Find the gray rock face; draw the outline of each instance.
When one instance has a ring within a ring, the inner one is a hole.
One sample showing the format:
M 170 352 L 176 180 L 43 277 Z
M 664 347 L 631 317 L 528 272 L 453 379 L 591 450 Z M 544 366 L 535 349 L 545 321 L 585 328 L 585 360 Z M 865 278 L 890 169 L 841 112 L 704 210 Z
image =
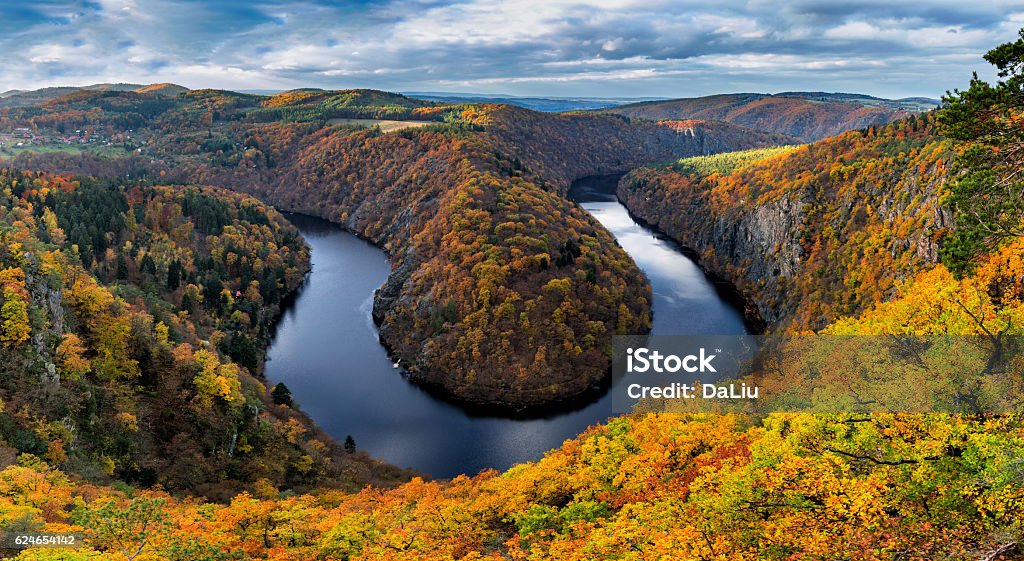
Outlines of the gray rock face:
M 741 198 L 745 186 L 725 188 L 713 181 L 668 170 L 641 169 L 623 178 L 618 190 L 619 197 L 633 213 L 695 252 L 707 271 L 734 284 L 747 299 L 749 311 L 772 327 L 793 326 L 802 329 L 821 329 L 842 315 L 854 315 L 896 294 L 898 282 L 939 261 L 939 233 L 953 226 L 951 213 L 939 203 L 948 167 L 948 153 L 936 150 L 935 157 L 911 163 L 878 157 L 870 175 L 847 177 L 829 174 L 831 163 L 810 162 L 822 170 L 794 179 L 780 177 L 777 184 L 757 185 Z M 715 189 L 733 189 L 725 195 Z
M 41 383 L 49 385 L 60 385 L 60 376 L 55 363 L 54 351 L 68 329 L 65 313 L 63 296 L 59 287 L 51 286 L 49 278 L 34 273 L 30 267 L 25 276 L 25 283 L 29 296 L 29 309 L 32 326 L 30 337 L 26 344 L 12 348 L 0 347 L 0 374 L 6 367 L 38 377 Z M 36 256 L 27 252 L 25 256 L 33 265 L 38 265 Z M 0 305 L 4 301 L 0 295 Z
M 709 230 L 695 240 L 699 248 L 715 248 L 713 258 L 705 260 L 716 265 L 721 270 L 725 264 L 734 263 L 737 271 L 729 271 L 731 277 L 740 272 L 747 282 L 761 282 L 779 285 L 780 290 L 791 281 L 799 272 L 804 251 L 797 236 L 803 222 L 804 202 L 788 196 L 774 202 L 754 208 L 750 213 L 736 213 L 731 220 L 715 221 Z M 788 311 L 786 306 L 771 305 L 767 302 L 757 302 L 758 315 L 763 321 L 773 324 L 780 322 Z

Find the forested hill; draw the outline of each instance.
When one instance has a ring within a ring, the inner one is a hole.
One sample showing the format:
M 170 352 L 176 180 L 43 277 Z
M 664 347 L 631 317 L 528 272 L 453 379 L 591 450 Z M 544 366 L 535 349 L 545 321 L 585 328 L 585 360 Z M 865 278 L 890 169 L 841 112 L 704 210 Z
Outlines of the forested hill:
M 687 120 L 668 120 L 657 123 L 645 122 L 624 122 L 620 117 L 585 113 L 549 114 L 525 110 L 517 106 L 486 106 L 486 116 L 476 120 L 484 127 L 490 141 L 504 154 L 523 163 L 538 181 L 554 182 L 559 189 L 565 189 L 572 180 L 589 175 L 627 171 L 643 163 L 667 161 L 683 156 L 735 151 L 740 146 L 764 146 L 799 143 L 798 139 L 785 135 L 759 132 L 743 126 L 719 121 Z
M 588 174 L 622 172 L 639 165 L 691 155 L 788 143 L 794 140 L 721 123 L 631 123 L 619 116 L 588 114 L 553 115 L 502 105 L 443 106 L 385 92 L 300 90 L 265 97 L 206 90 L 189 92 L 170 99 L 137 93 L 83 92 L 33 107 L 0 111 L 0 126 L 28 126 L 41 136 L 54 129 L 92 131 L 98 142 L 82 149 L 80 138 L 61 150 L 12 150 L 22 167 L 107 176 L 216 185 L 254 194 L 279 207 L 313 214 L 342 224 L 376 242 L 390 254 L 394 270 L 373 306 L 383 341 L 408 365 L 412 379 L 435 386 L 462 401 L 519 408 L 577 396 L 601 382 L 607 374 L 609 346 L 612 334 L 644 331 L 649 323 L 649 289 L 635 265 L 595 219 L 561 196 L 571 180 Z M 384 122 L 401 129 L 384 133 Z M 116 135 L 132 127 L 131 139 Z
M 725 155 L 718 161 L 683 160 L 674 166 L 638 169 L 623 179 L 618 194 L 634 213 L 701 254 L 701 265 L 736 284 L 755 304 L 762 319 L 776 326 L 782 324 L 795 329 L 822 329 L 840 316 L 860 313 L 876 303 L 896 296 L 898 284 L 938 261 L 938 243 L 952 225 L 951 212 L 940 204 L 953 155 L 950 145 L 935 134 L 934 116 L 930 114 L 886 125 L 847 133 L 812 144 L 744 159 L 742 155 Z M 729 157 L 740 160 L 739 165 L 730 165 Z
M 369 483 L 386 483 L 402 474 L 359 454 L 348 454 L 293 409 L 280 391 L 275 402 L 260 376 L 264 350 L 283 299 L 298 286 L 309 267 L 308 250 L 297 231 L 274 210 L 248 196 L 212 188 L 128 186 L 109 181 L 0 168 L 0 463 L 9 464 L 25 453 L 96 482 L 117 480 L 224 499 L 246 488 L 309 488 L 314 484 L 358 488 Z
M 777 94 L 726 94 L 703 97 L 639 103 L 604 109 L 603 112 L 650 120 L 697 119 L 726 121 L 763 131 L 794 136 L 806 141 L 816 141 L 851 130 L 881 125 L 935 108 L 940 102 L 924 98 L 914 98 L 891 100 L 852 94 L 834 94 L 819 92 L 790 92 Z
M 10 90 L 0 94 L 0 108 L 7 107 L 20 107 L 36 105 L 54 99 L 78 92 L 132 92 L 170 96 L 176 95 L 189 90 L 185 87 L 174 84 L 164 83 L 146 85 L 118 83 L 119 84 L 96 84 L 78 87 L 72 86 L 43 88 L 36 90 Z
M 46 462 L 30 454 L 0 472 L 0 514 L 28 529 L 84 532 L 90 542 L 72 554 L 84 559 L 120 559 L 125 527 L 145 555 L 169 559 L 362 559 L 371 560 L 530 559 L 547 560 L 720 558 L 785 560 L 800 556 L 861 559 L 1013 558 L 1024 497 L 1019 478 L 1024 436 L 1018 416 L 777 413 L 758 419 L 718 414 L 636 414 L 590 429 L 534 463 L 443 481 L 412 480 L 390 491 L 372 487 L 353 493 L 322 489 L 300 495 L 281 493 L 267 481 L 225 503 L 208 503 L 155 490 L 78 484 Z M 1021 325 L 1024 269 L 1019 237 L 980 260 L 976 274 L 957 280 L 934 261 L 930 224 L 945 215 L 933 204 L 946 179 L 950 153 L 948 141 L 936 137 L 930 117 L 848 134 L 812 146 L 695 159 L 636 172 L 622 184 L 624 198 L 646 188 L 658 204 L 633 208 L 672 216 L 692 211 L 695 228 L 733 226 L 751 235 L 750 250 L 762 252 L 767 263 L 782 263 L 800 247 L 793 272 L 806 282 L 786 286 L 798 296 L 771 304 L 797 318 L 869 308 L 859 316 L 842 318 L 829 328 L 839 333 L 978 332 L 971 309 L 959 305 L 980 298 L 989 330 Z M 419 206 L 432 209 L 431 197 L 449 197 L 453 205 L 443 207 L 456 232 L 441 245 L 473 254 L 462 246 L 479 242 L 472 227 L 491 218 L 476 202 L 491 192 L 534 222 L 554 199 L 549 191 L 524 185 L 522 165 L 474 148 L 481 116 L 464 114 L 460 122 L 410 135 L 321 131 L 315 143 L 332 150 L 317 161 L 311 143 L 305 170 L 328 165 L 323 173 L 354 174 L 339 154 L 379 158 L 372 177 L 396 179 Z M 21 192 L 9 222 L 21 241 L 58 235 L 47 216 L 35 220 L 26 203 L 38 195 Z M 874 306 L 857 291 L 880 278 L 874 259 L 906 277 L 888 301 Z M 469 172 L 467 184 L 451 191 L 416 191 L 432 173 L 450 173 L 449 166 Z M 400 235 L 363 208 L 351 222 L 401 247 Z M 827 287 L 850 289 L 809 316 L 799 311 Z M 756 224 L 768 225 L 760 208 L 784 211 L 792 220 L 757 231 Z M 266 151 L 249 164 L 285 157 L 254 136 L 246 144 Z M 395 150 L 417 151 L 406 168 L 391 167 Z M 159 162 L 120 163 L 136 172 L 160 173 Z M 104 159 L 47 159 L 51 163 L 100 165 Z M 341 204 L 352 188 L 339 187 L 323 205 Z M 770 296 L 780 285 L 763 290 L 753 281 L 744 287 L 757 297 Z M 25 559 L 53 559 L 49 549 L 23 553 Z M 684 232 L 671 219 L 659 225 L 683 239 Z M 201 161 L 190 169 L 215 176 L 217 169 Z M 314 188 L 316 177 L 308 177 L 291 192 Z M 484 260 L 477 272 L 485 279 L 495 270 Z M 815 279 L 836 267 L 837 278 Z M 309 464 L 300 456 L 291 465 L 298 469 Z M 581 246 L 577 261 L 592 250 Z M 126 258 L 128 279 L 136 273 Z

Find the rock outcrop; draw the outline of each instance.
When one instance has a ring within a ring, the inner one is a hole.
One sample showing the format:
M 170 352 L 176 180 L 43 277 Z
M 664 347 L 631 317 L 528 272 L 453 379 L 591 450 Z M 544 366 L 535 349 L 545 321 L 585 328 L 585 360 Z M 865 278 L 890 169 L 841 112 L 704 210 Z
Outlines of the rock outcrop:
M 704 269 L 735 284 L 769 326 L 797 329 L 820 329 L 841 315 L 849 315 L 893 296 L 898 281 L 937 261 L 938 242 L 951 223 L 950 213 L 939 204 L 949 167 L 950 155 L 947 145 L 933 134 L 929 118 L 915 118 L 875 131 L 851 132 L 742 167 L 727 175 L 696 176 L 661 167 L 636 170 L 621 181 L 617 195 L 633 213 L 696 252 Z

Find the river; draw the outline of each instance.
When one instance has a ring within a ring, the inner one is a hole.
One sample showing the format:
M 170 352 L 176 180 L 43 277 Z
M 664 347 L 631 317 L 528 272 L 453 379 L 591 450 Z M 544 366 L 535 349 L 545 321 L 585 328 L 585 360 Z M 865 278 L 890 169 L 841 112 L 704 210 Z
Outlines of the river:
M 393 464 L 444 478 L 491 468 L 503 470 L 515 464 L 537 459 L 594 424 L 604 422 L 611 414 L 610 394 L 572 410 L 551 413 L 542 418 L 520 419 L 480 416 L 433 396 L 406 380 L 392 364 L 380 343 L 370 314 L 373 291 L 384 283 L 390 269 L 386 256 L 378 248 L 326 221 L 302 215 L 288 215 L 311 246 L 313 269 L 294 301 L 282 314 L 269 349 L 266 376 L 272 383 L 285 382 L 302 410 L 339 441 L 351 434 L 358 448 Z M 737 334 L 746 332 L 740 311 L 721 298 L 702 272 L 674 243 L 634 221 L 614 196 L 615 177 L 595 177 L 575 182 L 572 197 L 610 230 L 651 281 L 654 334 Z

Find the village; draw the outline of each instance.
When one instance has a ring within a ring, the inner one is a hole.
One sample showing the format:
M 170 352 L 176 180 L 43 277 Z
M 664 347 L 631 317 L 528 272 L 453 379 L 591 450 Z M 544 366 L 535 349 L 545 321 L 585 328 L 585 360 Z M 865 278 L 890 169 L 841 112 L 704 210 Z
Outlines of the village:
M 4 131 L 0 131 L 0 153 L 12 153 L 23 150 L 60 150 L 65 149 L 80 151 L 100 147 L 112 147 L 121 148 L 127 151 L 133 150 L 140 154 L 145 141 L 133 139 L 135 131 L 131 129 L 110 134 L 105 134 L 89 129 L 79 129 L 69 133 L 41 133 L 27 127 L 17 127 Z

